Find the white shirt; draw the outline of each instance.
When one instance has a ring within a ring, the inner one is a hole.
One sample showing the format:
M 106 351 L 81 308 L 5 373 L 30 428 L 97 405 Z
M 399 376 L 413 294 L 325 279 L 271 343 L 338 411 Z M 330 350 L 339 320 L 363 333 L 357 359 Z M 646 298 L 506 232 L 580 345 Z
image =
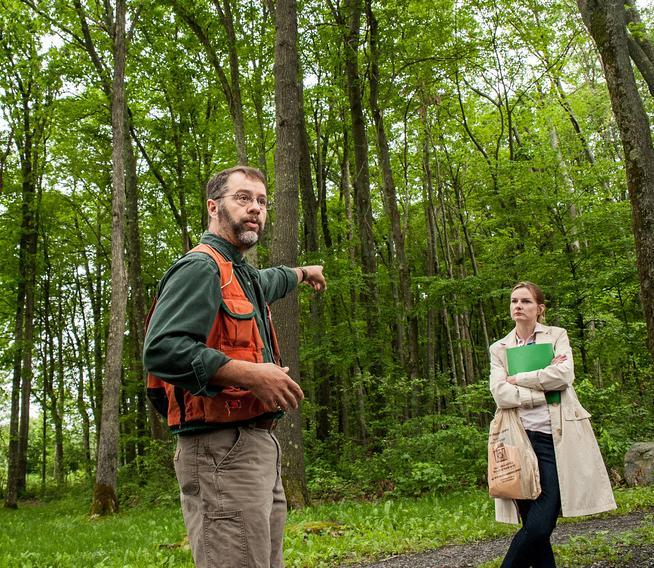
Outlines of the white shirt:
M 519 407 L 519 415 L 525 429 L 526 430 L 536 431 L 547 434 L 552 434 L 550 414 L 547 404 L 543 404 L 529 408 Z M 537 324 L 533 335 L 526 340 L 519 338 L 516 334 L 517 347 L 536 343 L 535 334 L 543 330 L 539 324 Z

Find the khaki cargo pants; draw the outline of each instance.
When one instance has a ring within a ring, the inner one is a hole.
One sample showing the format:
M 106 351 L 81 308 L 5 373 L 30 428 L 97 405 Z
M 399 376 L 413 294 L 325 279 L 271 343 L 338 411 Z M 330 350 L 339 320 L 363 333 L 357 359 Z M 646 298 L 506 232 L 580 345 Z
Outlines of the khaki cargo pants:
M 192 435 L 179 436 L 174 460 L 176 473 L 180 488 L 182 510 L 195 564 L 199 568 L 283 568 L 282 548 L 283 532 L 286 515 L 286 501 L 280 475 L 281 455 L 279 442 L 269 430 L 246 427 L 228 428 Z

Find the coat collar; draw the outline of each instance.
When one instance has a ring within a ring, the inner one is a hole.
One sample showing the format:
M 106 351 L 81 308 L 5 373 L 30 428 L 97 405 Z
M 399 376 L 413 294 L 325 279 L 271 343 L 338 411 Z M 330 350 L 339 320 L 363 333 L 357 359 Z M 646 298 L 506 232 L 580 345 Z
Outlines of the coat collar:
M 537 321 L 534 332 L 535 334 L 536 343 L 548 342 L 547 338 L 551 333 L 551 328 L 542 324 Z M 499 341 L 499 344 L 506 347 L 515 347 L 517 344 L 516 327 L 512 331 Z
M 245 259 L 239 250 L 232 244 L 221 237 L 209 231 L 205 231 L 201 238 L 200 242 L 211 246 L 224 256 L 229 261 L 236 265 L 240 265 L 245 263 Z

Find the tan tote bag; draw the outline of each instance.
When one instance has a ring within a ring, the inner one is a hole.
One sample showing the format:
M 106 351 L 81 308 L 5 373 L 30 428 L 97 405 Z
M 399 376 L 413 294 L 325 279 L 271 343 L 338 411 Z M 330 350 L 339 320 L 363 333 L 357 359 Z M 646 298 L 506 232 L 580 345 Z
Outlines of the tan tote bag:
M 533 500 L 539 496 L 541 491 L 538 464 L 537 459 L 517 412 L 515 409 L 497 409 L 495 416 L 490 425 L 488 444 L 488 482 L 490 496 L 498 498 Z

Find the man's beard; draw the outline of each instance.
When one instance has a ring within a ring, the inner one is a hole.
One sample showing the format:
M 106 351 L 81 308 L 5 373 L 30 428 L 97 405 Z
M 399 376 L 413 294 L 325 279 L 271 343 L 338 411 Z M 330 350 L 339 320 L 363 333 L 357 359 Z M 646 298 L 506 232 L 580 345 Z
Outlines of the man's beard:
M 225 207 L 219 207 L 219 218 L 222 222 L 226 222 L 230 228 L 237 241 L 249 248 L 255 245 L 259 239 L 259 234 L 263 229 L 263 224 L 259 218 L 247 218 L 239 222 L 232 217 Z M 245 227 L 245 221 L 256 222 L 259 227 L 258 231 L 253 230 Z

